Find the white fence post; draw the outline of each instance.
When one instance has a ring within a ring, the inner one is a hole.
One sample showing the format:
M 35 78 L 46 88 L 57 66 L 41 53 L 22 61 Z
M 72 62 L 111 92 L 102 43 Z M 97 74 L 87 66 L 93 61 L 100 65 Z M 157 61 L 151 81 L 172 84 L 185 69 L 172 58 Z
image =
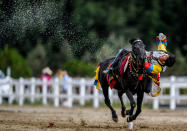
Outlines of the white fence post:
M 159 109 L 159 98 L 157 97 L 156 96 L 153 100 L 153 109 L 155 109 L 155 110 Z
M 15 83 L 15 99 L 18 103 L 19 101 L 19 84 L 20 86 L 19 81 Z
M 12 104 L 14 98 L 13 89 L 12 79 L 9 77 L 8 76 L 8 81 L 10 86 L 10 90 L 8 103 L 11 104 Z
M 23 80 L 24 82 L 23 78 L 20 78 L 19 81 L 19 105 L 22 106 L 23 105 L 24 97 L 23 98 L 24 90 L 24 85 Z
M 85 105 L 85 79 L 81 79 L 81 80 L 80 84 L 81 82 L 80 91 L 80 105 Z
M 99 93 L 98 88 L 97 90 L 94 86 L 94 93 L 93 100 L 94 108 L 98 108 L 99 106 Z
M 180 97 L 180 89 L 179 88 L 175 88 L 175 92 L 176 98 Z M 177 99 L 176 102 L 178 104 L 180 104 L 180 99 Z
M 31 78 L 31 103 L 34 103 L 35 99 L 35 82 L 36 82 L 35 78 Z
M 42 82 L 42 94 L 43 98 L 42 101 L 43 105 L 47 105 L 47 79 L 45 77 Z
M 54 106 L 57 107 L 59 106 L 59 80 L 60 79 L 56 78 L 54 80 Z
M 71 97 L 73 97 L 72 94 L 72 87 L 73 83 L 72 85 L 72 79 L 70 78 L 67 83 L 63 83 L 68 85 L 67 95 L 68 93 L 68 107 L 72 107 L 73 98 Z
M 175 76 L 171 76 L 170 80 L 171 80 L 170 94 L 170 108 L 171 110 L 175 110 L 176 106 L 175 93 L 175 83 L 176 77 Z
M 0 90 L 0 104 L 2 104 L 2 92 Z

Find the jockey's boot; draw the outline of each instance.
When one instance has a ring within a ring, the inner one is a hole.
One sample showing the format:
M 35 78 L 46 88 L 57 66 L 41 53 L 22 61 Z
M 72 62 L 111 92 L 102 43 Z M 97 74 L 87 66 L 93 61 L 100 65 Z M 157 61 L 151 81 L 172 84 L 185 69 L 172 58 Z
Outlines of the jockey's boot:
M 113 69 L 112 67 L 108 68 L 102 72 L 105 73 L 103 74 L 111 73 Z
M 122 55 L 129 53 L 129 51 L 125 49 L 120 49 L 114 60 L 113 60 L 111 65 L 110 68 L 108 68 L 102 72 L 106 74 L 108 73 L 111 73 L 113 69 L 113 66 L 114 68 L 120 59 Z

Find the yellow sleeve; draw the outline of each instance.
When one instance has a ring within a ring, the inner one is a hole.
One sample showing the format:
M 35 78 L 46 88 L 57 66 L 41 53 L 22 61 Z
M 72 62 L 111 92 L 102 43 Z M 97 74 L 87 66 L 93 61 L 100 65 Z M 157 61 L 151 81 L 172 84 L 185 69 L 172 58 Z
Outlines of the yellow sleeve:
M 152 73 L 155 74 L 162 72 L 162 66 L 158 64 L 154 64 L 156 65 L 153 65 L 153 68 Z

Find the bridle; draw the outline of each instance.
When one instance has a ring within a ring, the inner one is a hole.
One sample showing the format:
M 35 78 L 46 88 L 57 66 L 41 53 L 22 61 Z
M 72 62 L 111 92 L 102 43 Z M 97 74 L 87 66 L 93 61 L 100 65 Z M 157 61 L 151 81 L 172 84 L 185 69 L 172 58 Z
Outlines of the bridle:
M 140 69 L 141 71 L 140 63 L 138 63 L 134 57 L 135 56 L 133 53 L 129 59 L 129 64 L 130 72 L 134 77 L 138 77 L 143 74 L 145 73 L 145 70 L 144 67 L 142 73 L 139 74 Z
M 138 59 L 134 53 L 132 53 L 131 57 L 129 59 L 129 66 L 130 72 L 132 76 L 138 79 L 136 83 L 136 85 L 135 90 L 138 86 L 138 85 L 143 78 L 145 76 L 146 72 L 144 68 L 144 63 L 142 66 L 139 60 L 136 59 Z M 140 70 L 142 70 L 141 74 L 140 72 L 139 74 Z

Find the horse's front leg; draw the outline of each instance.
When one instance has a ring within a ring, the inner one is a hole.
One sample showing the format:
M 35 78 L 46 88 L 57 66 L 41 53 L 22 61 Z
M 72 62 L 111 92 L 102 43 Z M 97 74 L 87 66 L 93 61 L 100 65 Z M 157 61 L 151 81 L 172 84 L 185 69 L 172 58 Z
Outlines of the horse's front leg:
M 118 117 L 116 113 L 116 112 L 111 105 L 111 104 L 108 94 L 108 87 L 103 87 L 105 88 L 101 88 L 103 89 L 103 93 L 105 98 L 105 103 L 110 109 L 112 113 L 112 117 L 113 121 L 118 122 Z
M 130 117 L 133 113 L 134 109 L 136 106 L 136 105 L 133 95 L 129 89 L 126 91 L 126 94 L 130 102 L 130 106 L 131 106 L 130 110 L 128 110 L 126 111 L 126 115 L 130 115 Z
M 141 108 L 144 95 L 144 93 L 145 92 L 141 91 L 137 93 L 137 109 L 135 113 L 135 114 L 132 115 L 127 118 L 127 122 L 130 122 L 136 119 L 137 117 L 141 112 Z
M 126 112 L 125 114 L 126 108 L 123 101 L 122 96 L 123 95 L 123 91 L 118 91 L 118 96 L 120 100 L 121 104 L 121 110 L 122 108 L 121 113 L 122 117 L 126 117 Z

